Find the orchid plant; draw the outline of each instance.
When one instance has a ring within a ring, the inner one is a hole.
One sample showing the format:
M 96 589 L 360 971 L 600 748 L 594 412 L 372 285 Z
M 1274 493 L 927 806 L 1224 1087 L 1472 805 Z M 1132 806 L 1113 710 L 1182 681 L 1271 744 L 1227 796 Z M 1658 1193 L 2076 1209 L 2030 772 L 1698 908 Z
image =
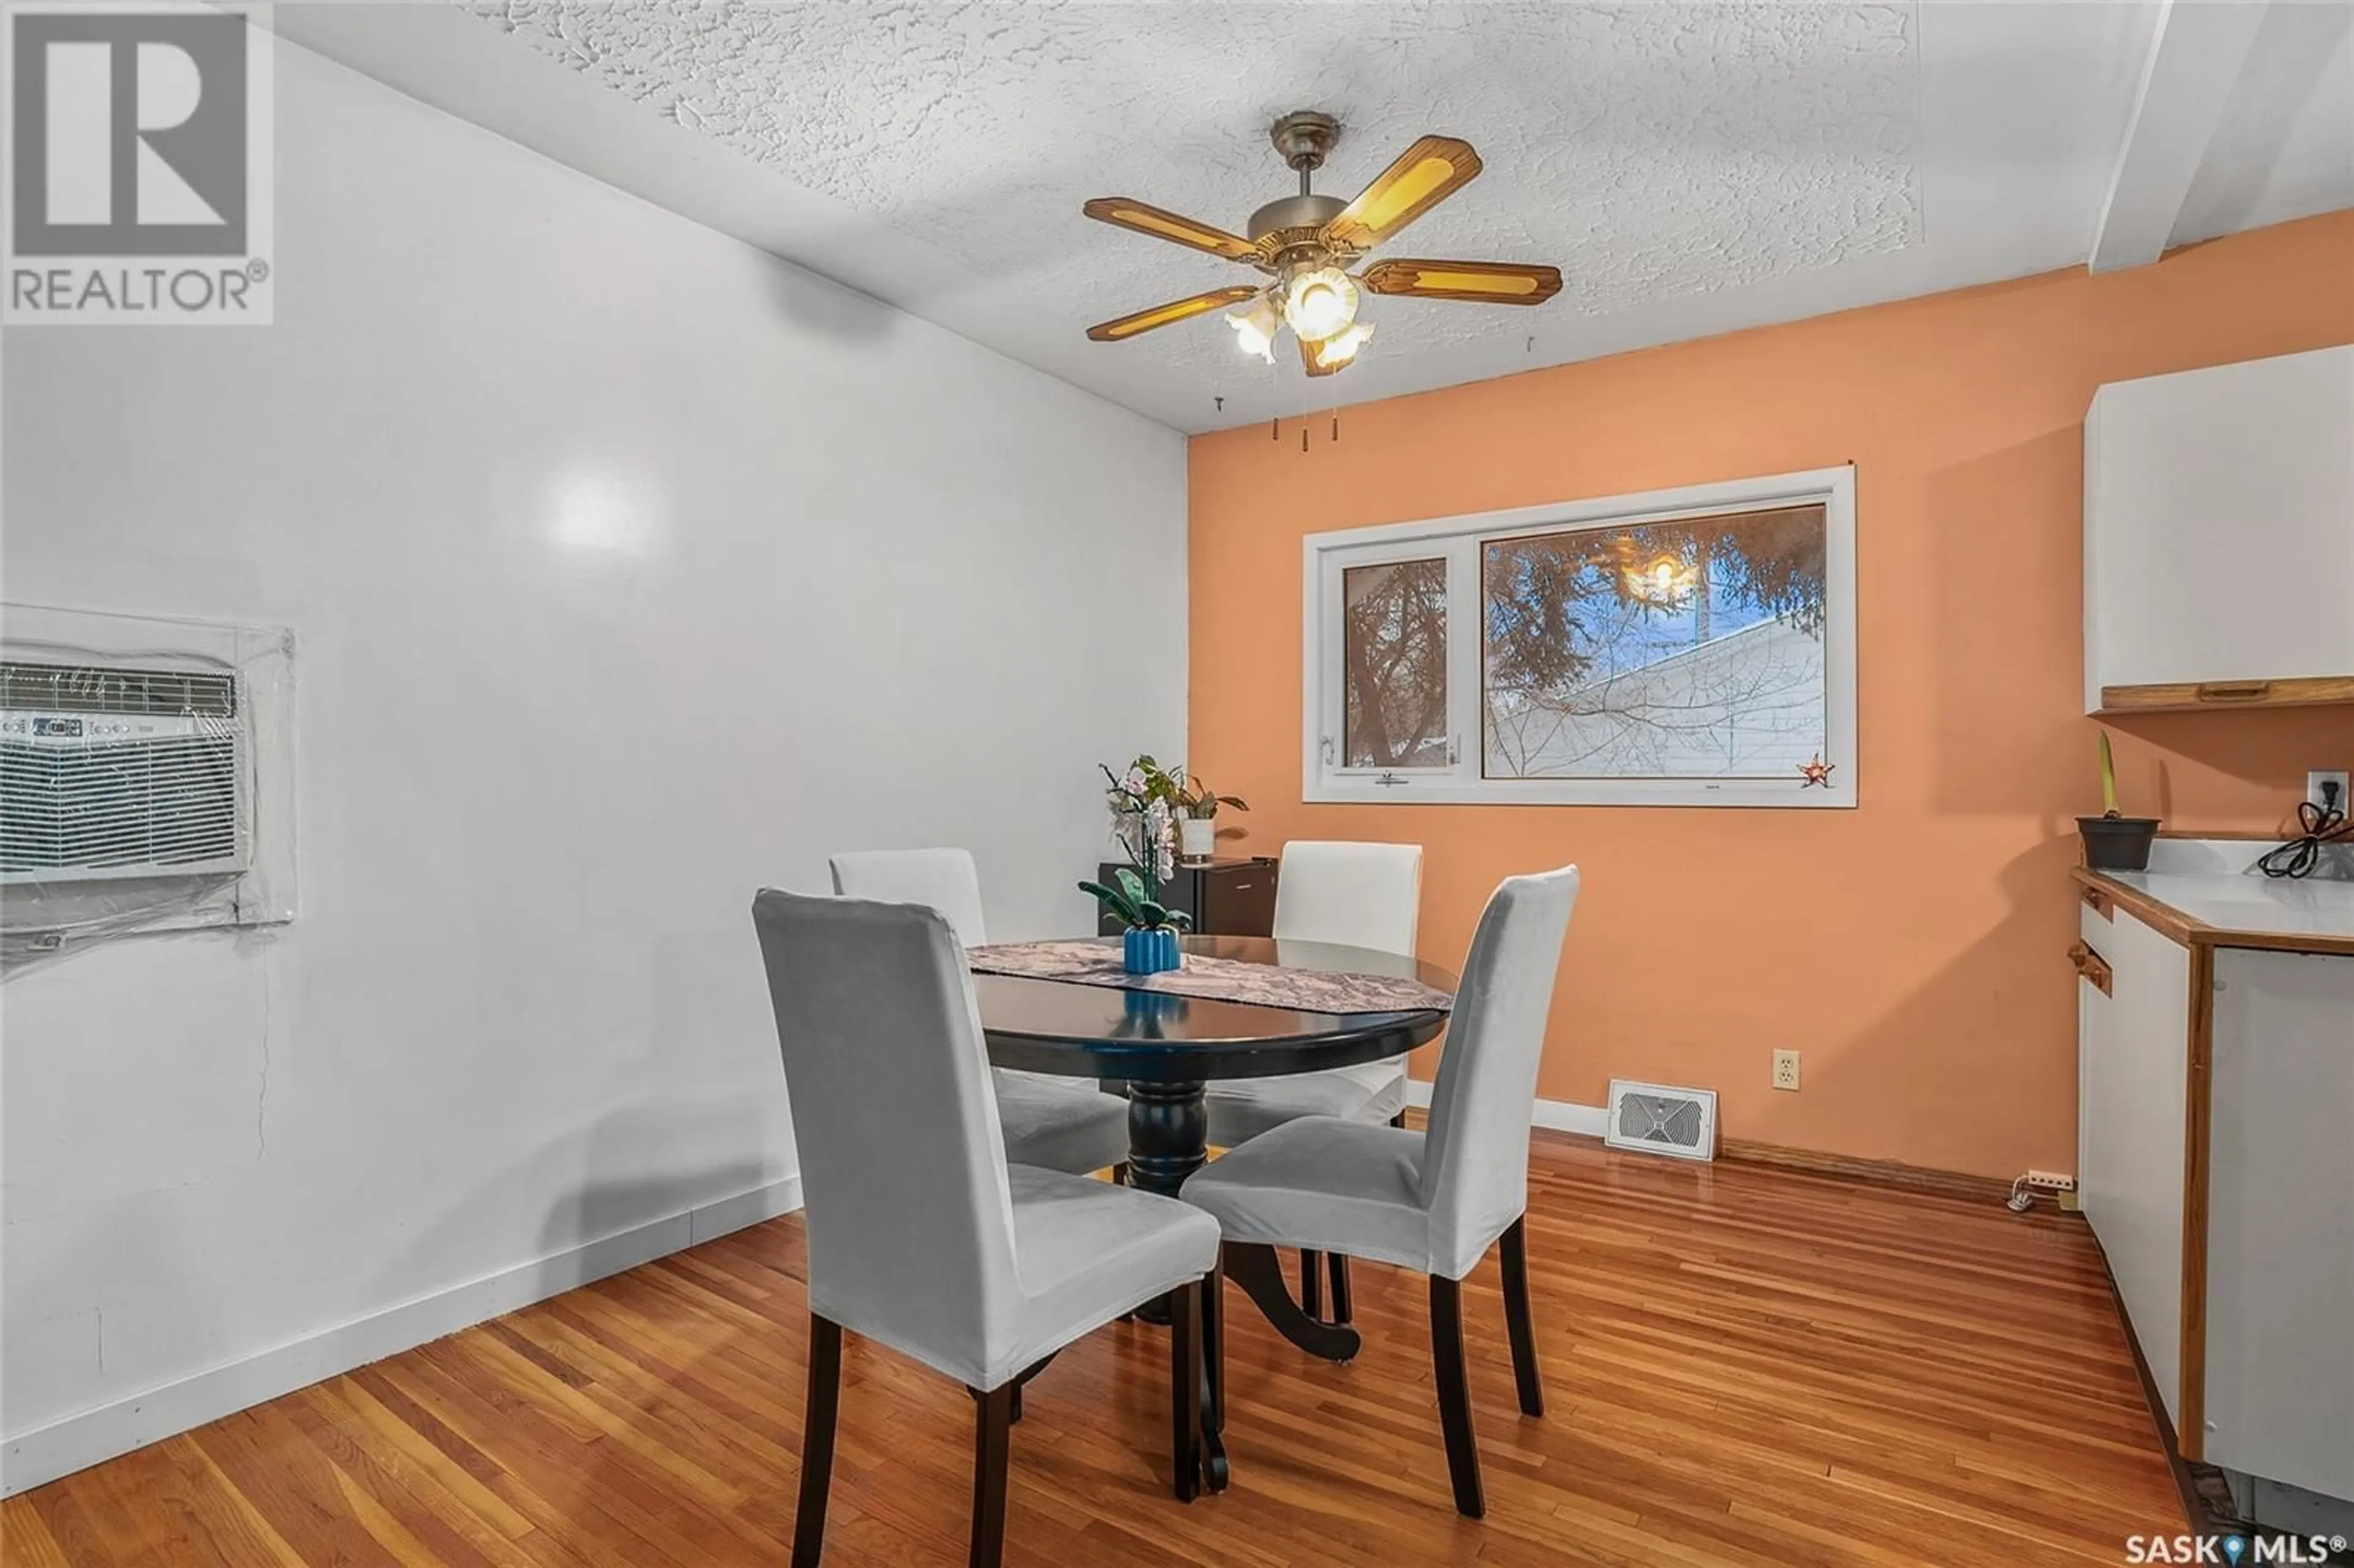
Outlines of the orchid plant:
M 1157 891 L 1175 863 L 1174 823 L 1184 792 L 1183 776 L 1162 768 L 1149 753 L 1137 758 L 1124 773 L 1115 773 L 1107 766 L 1101 767 L 1108 782 L 1107 800 L 1116 837 L 1143 876 L 1147 892 Z

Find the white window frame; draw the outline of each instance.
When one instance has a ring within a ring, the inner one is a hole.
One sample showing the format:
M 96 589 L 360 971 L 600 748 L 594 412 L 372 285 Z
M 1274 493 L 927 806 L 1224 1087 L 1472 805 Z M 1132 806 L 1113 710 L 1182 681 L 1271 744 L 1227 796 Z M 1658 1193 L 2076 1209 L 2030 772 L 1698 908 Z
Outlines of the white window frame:
M 1303 539 L 1302 798 L 1304 802 L 1853 808 L 1858 800 L 1854 469 L 1850 465 L 1758 478 L 1311 535 Z M 1808 786 L 1803 779 L 1491 779 L 1482 777 L 1482 595 L 1479 549 L 1488 540 L 1535 533 L 1608 529 L 1815 503 L 1824 506 L 1826 524 L 1825 653 L 1826 761 L 1833 765 L 1829 787 Z M 1447 764 L 1426 768 L 1352 768 L 1338 765 L 1345 699 L 1341 576 L 1351 567 L 1435 557 L 1447 561 L 1447 707 L 1450 728 Z

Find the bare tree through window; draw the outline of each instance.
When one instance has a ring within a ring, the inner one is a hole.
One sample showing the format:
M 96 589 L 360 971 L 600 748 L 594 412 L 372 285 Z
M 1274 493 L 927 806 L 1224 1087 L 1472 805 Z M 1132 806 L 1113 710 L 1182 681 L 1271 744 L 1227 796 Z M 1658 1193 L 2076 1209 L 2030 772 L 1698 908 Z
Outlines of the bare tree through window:
M 1343 573 L 1345 692 L 1344 766 L 1354 768 L 1443 767 L 1447 760 L 1447 561 L 1425 559 L 1347 568 Z
M 1824 630 L 1827 545 L 1826 508 L 1818 504 L 1623 527 L 1549 533 L 1486 542 L 1481 547 L 1483 775 L 1492 778 L 1785 778 L 1827 745 Z

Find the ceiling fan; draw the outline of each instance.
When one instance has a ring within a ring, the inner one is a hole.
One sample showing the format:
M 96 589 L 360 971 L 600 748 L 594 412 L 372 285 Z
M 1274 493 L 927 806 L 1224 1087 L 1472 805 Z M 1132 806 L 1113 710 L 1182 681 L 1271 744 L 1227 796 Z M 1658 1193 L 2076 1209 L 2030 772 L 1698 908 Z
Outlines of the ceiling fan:
M 1128 197 L 1099 197 L 1084 204 L 1087 217 L 1255 267 L 1275 281 L 1214 290 L 1098 323 L 1087 331 L 1094 342 L 1118 342 L 1225 307 L 1241 347 L 1271 362 L 1278 326 L 1290 327 L 1309 376 L 1331 376 L 1352 363 L 1374 329 L 1357 316 L 1362 292 L 1458 302 L 1534 305 L 1552 298 L 1563 286 L 1557 267 L 1500 262 L 1394 259 L 1378 261 L 1352 276 L 1348 269 L 1475 177 L 1483 165 L 1469 143 L 1443 136 L 1423 136 L 1351 202 L 1310 191 L 1310 178 L 1339 138 L 1339 122 L 1323 112 L 1298 111 L 1279 118 L 1270 130 L 1273 145 L 1299 176 L 1299 194 L 1264 205 L 1249 217 L 1247 238 Z

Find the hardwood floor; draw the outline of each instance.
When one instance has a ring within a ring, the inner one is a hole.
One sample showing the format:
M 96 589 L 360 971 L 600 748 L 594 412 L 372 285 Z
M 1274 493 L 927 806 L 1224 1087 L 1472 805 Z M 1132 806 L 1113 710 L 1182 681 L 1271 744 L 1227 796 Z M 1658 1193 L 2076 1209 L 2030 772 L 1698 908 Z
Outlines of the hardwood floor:
M 1364 1353 L 1340 1368 L 1296 1353 L 1229 1287 L 1230 1491 L 1182 1506 L 1169 1497 L 1165 1345 L 1154 1328 L 1116 1323 L 1069 1350 L 1028 1389 L 1014 1439 L 1006 1561 L 1062 1568 L 1174 1564 L 1829 1565 L 2119 1563 L 2125 1536 L 2185 1529 L 2092 1239 L 2077 1221 L 1755 1167 L 1683 1165 L 1540 1133 L 1533 1160 L 1528 1249 L 1548 1409 L 1542 1421 L 1519 1415 L 1494 1255 L 1463 1287 L 1464 1317 L 1489 1513 L 1479 1524 L 1455 1515 L 1436 1408 L 1423 1279 L 1361 1262 L 1352 1280 Z M 790 1217 L 717 1240 L 53 1483 L 0 1506 L 8 1568 L 80 1564 L 705 1564 L 782 1563 L 791 1534 L 806 1343 L 801 1224 Z M 847 1340 L 827 1562 L 844 1565 L 962 1563 L 970 1492 L 971 1400 L 960 1386 L 853 1336 Z

